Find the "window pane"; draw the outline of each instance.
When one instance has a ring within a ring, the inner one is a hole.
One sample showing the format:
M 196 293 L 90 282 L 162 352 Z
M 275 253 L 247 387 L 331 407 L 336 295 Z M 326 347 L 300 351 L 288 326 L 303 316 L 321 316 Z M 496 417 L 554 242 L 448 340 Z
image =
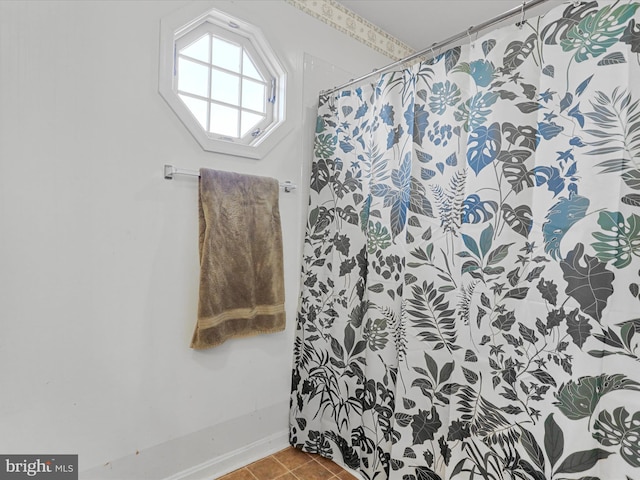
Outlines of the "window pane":
M 212 61 L 213 65 L 238 73 L 240 73 L 240 63 L 242 50 L 239 46 L 214 37 L 212 43 L 213 52 L 212 57 Z
M 178 89 L 185 92 L 205 97 L 208 97 L 208 78 L 209 70 L 208 68 L 183 58 L 179 58 L 178 75 Z
M 249 56 L 246 50 L 243 50 L 243 75 L 259 80 L 264 80 L 264 79 L 255 66 L 255 65 Z
M 254 81 L 243 79 L 242 102 L 242 107 L 245 108 L 261 112 L 265 112 L 265 85 Z
M 254 129 L 254 127 L 264 120 L 264 116 L 251 113 L 244 111 L 242 112 L 241 131 L 241 135 L 239 136 L 244 136 Z
M 235 105 L 239 105 L 239 83 L 240 77 L 216 70 L 212 70 L 212 82 L 211 89 L 212 87 L 211 99 Z
M 191 57 L 204 62 L 209 62 L 210 60 L 209 50 L 210 44 L 210 39 L 209 35 L 205 35 L 195 42 L 179 51 L 182 54 Z
M 239 113 L 237 109 L 215 104 L 211 104 L 210 132 L 228 136 L 238 138 L 238 115 Z
M 183 95 L 179 95 L 181 99 L 185 104 L 189 110 L 195 117 L 202 127 L 202 128 L 206 130 L 207 112 L 207 104 L 208 102 Z

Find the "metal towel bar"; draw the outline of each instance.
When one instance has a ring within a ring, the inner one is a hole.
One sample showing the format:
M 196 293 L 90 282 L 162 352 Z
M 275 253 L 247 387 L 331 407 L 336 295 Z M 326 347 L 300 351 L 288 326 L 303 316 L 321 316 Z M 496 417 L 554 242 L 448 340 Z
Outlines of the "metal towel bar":
M 175 175 L 182 175 L 199 177 L 199 171 L 183 169 L 174 166 L 169 164 L 164 164 L 164 178 L 168 180 L 173 179 Z M 286 181 L 284 182 L 280 182 L 280 187 L 287 193 L 291 192 L 298 187 L 290 181 Z

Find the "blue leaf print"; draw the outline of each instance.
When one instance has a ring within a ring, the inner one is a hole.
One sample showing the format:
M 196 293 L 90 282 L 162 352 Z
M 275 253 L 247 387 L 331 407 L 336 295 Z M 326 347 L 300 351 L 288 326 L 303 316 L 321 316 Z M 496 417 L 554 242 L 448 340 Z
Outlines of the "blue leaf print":
M 572 103 L 573 101 L 573 96 L 571 93 L 567 92 L 562 100 L 561 99 L 560 106 L 560 110 L 561 112 L 568 108 Z
M 578 193 L 578 185 L 576 182 L 580 179 L 577 177 L 568 174 L 564 176 L 570 180 L 570 181 L 567 186 L 567 190 L 571 195 L 571 193 L 576 194 Z M 578 165 L 574 162 L 573 166 L 574 166 Z
M 389 189 L 384 197 L 383 202 L 383 206 L 386 208 L 391 207 L 398 199 L 399 195 L 399 191 L 389 188 Z
M 427 163 L 431 161 L 433 159 L 432 155 L 428 154 L 428 153 L 417 150 L 416 149 L 416 154 L 419 161 L 423 163 Z
M 589 199 L 572 193 L 568 198 L 562 197 L 556 204 L 551 207 L 546 216 L 547 221 L 543 225 L 542 229 L 545 245 L 544 250 L 557 260 L 562 258 L 560 251 L 560 243 L 567 232 L 575 223 L 584 218 L 590 203 Z
M 415 111 L 420 109 L 414 109 L 414 103 L 413 99 L 404 114 L 405 122 L 407 126 L 407 131 L 408 135 L 413 135 L 414 131 L 414 115 L 418 113 Z
M 468 250 L 470 250 L 476 257 L 480 258 L 480 251 L 475 240 L 471 237 L 465 234 L 461 234 L 463 241 L 465 244 Z
M 554 122 L 538 122 L 538 132 L 545 140 L 549 140 L 553 138 L 563 131 L 565 127 L 558 125 Z
M 421 171 L 421 178 L 424 180 L 429 180 L 435 176 L 436 174 L 436 172 L 430 169 L 424 168 L 422 168 Z
M 582 128 L 584 128 L 584 122 L 585 124 L 584 115 L 580 112 L 579 107 L 579 102 L 577 105 L 570 110 L 569 110 L 568 114 L 572 117 L 576 119 Z
M 574 149 L 569 149 L 565 151 L 561 151 L 555 152 L 559 155 L 556 161 L 560 162 L 572 160 L 574 159 L 573 150 Z
M 392 126 L 394 125 L 394 111 L 392 106 L 388 104 L 382 106 L 380 114 L 380 117 L 385 124 Z
M 354 146 L 344 140 L 341 140 L 339 143 L 340 148 L 344 151 L 342 152 L 348 153 L 354 149 Z
M 454 151 L 446 160 L 446 164 L 450 166 L 456 166 L 457 164 L 457 156 L 455 152 Z
M 440 82 L 433 84 L 429 105 L 430 108 L 433 113 L 443 114 L 448 106 L 455 106 L 460 101 L 461 95 L 460 90 L 456 84 L 446 80 L 446 82 Z
M 401 125 L 398 125 L 398 126 L 390 131 L 387 138 L 387 149 L 391 149 L 392 147 L 398 143 L 404 132 L 404 131 Z
M 462 205 L 463 211 L 463 215 L 462 222 L 475 224 L 478 223 L 485 222 L 493 218 L 494 214 L 497 210 L 497 204 L 495 201 L 487 200 L 484 201 L 480 199 L 479 195 L 474 193 L 470 195 L 464 200 Z
M 410 198 L 406 198 L 402 195 L 398 195 L 392 205 L 390 214 L 391 228 L 394 239 L 399 233 L 401 233 L 406 223 L 407 215 L 407 211 L 409 203 Z
M 586 146 L 586 144 L 582 142 L 581 138 L 576 136 L 576 137 L 571 138 L 570 142 L 568 143 L 573 146 L 582 147 Z
M 500 126 L 497 122 L 488 127 L 481 126 L 472 131 L 469 137 L 467 159 L 469 165 L 474 171 L 478 175 L 480 171 L 494 160 L 497 156 L 500 150 L 501 144 L 501 137 Z
M 411 172 L 411 154 L 407 153 L 404 158 L 401 164 L 399 169 L 393 169 L 391 177 L 394 185 L 399 189 L 402 190 L 408 189 L 410 184 Z
M 497 92 L 488 92 L 484 94 L 479 93 L 464 103 L 458 106 L 458 110 L 454 114 L 454 118 L 458 121 L 464 121 L 464 127 L 465 131 L 472 130 L 481 125 L 486 121 L 486 118 L 491 112 L 490 106 L 494 104 L 501 95 Z
M 576 89 L 575 93 L 579 96 L 582 94 L 587 87 L 591 81 L 593 77 L 593 74 L 590 76 L 582 82 L 580 84 Z
M 453 130 L 451 125 L 445 124 L 441 125 L 439 120 L 436 120 L 430 129 L 426 133 L 429 139 L 435 146 L 439 146 L 446 147 L 452 138 L 453 134 Z
M 489 85 L 493 78 L 494 72 L 494 68 L 490 61 L 483 60 L 477 60 L 470 63 L 470 73 L 474 80 L 476 84 L 481 87 L 485 87 Z
M 546 91 L 540 94 L 539 95 L 539 101 L 544 102 L 545 104 L 552 100 L 555 93 L 557 93 L 558 92 L 553 92 L 548 89 Z
M 342 112 L 344 117 L 348 117 L 353 111 L 353 108 L 350 106 L 343 106 L 342 108 Z
M 390 185 L 384 184 L 372 184 L 370 188 L 371 188 L 371 191 L 372 195 L 379 197 L 384 197 L 388 194 L 391 189 Z
M 415 107 L 415 111 L 413 114 L 412 122 L 413 130 L 413 141 L 420 145 L 422 144 L 426 129 L 429 124 L 428 118 L 430 113 L 424 109 L 424 105 L 419 105 Z
M 536 179 L 536 185 L 539 186 L 546 184 L 549 191 L 553 192 L 555 197 L 563 190 L 565 185 L 564 180 L 560 175 L 560 171 L 556 167 L 541 166 L 537 167 L 534 167 L 533 171 Z
M 358 119 L 362 117 L 367 113 L 368 109 L 368 104 L 365 103 L 361 105 L 356 112 L 355 119 Z
M 482 257 L 483 257 L 487 254 L 491 247 L 494 233 L 493 225 L 490 225 L 482 231 L 480 239 L 480 249 Z

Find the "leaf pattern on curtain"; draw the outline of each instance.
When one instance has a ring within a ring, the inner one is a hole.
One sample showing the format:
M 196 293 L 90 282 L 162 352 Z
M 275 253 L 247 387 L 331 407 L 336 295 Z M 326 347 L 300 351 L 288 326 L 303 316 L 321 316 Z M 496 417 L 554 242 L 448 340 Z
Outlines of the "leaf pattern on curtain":
M 304 248 L 290 410 L 290 441 L 295 447 L 332 458 L 371 479 L 425 480 L 444 479 L 640 479 L 640 266 L 640 33 L 637 2 L 594 1 L 568 4 L 518 26 L 506 27 L 405 70 L 387 73 L 376 82 L 320 99 L 311 180 L 311 193 Z

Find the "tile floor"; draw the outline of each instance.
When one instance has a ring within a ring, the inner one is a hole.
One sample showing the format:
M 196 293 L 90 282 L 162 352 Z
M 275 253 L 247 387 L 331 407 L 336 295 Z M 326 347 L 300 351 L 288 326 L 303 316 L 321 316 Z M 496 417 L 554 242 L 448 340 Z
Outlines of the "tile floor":
M 246 466 L 219 478 L 219 480 L 335 480 L 358 480 L 358 479 L 338 465 L 323 457 L 305 453 L 292 447 L 288 448 Z

